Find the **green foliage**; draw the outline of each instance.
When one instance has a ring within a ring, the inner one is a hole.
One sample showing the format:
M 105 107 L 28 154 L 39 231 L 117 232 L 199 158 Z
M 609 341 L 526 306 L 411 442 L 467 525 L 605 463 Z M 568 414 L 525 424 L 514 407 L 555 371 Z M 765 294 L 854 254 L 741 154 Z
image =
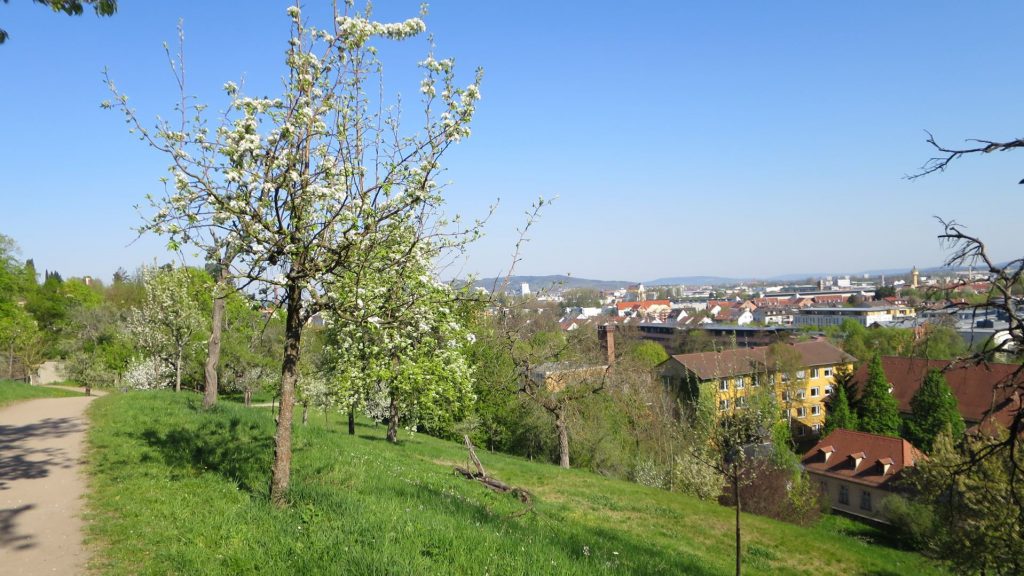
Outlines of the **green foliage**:
M 962 337 L 958 334 L 953 326 L 944 324 L 927 324 L 922 338 L 914 344 L 912 356 L 931 359 L 951 360 L 964 355 L 969 351 L 967 345 Z
M 599 290 L 591 288 L 575 288 L 564 291 L 562 297 L 563 305 L 570 308 L 579 307 L 600 307 L 602 303 Z
M 867 328 L 852 319 L 845 319 L 838 328 L 831 327 L 826 331 L 847 353 L 861 360 L 869 358 L 876 353 L 885 356 L 909 356 L 913 351 L 914 333 L 910 330 L 891 328 Z
M 910 549 L 919 550 L 927 550 L 931 540 L 938 529 L 934 510 L 931 505 L 915 501 L 898 494 L 891 494 L 882 501 L 882 513 L 894 528 L 894 532 L 900 542 Z
M 419 434 L 394 447 L 383 442 L 384 429 L 359 422 L 356 436 L 347 436 L 334 418 L 326 426 L 320 417 L 295 430 L 294 472 L 288 509 L 277 509 L 268 502 L 266 461 L 271 457 L 274 425 L 271 412 L 225 403 L 205 412 L 197 395 L 154 392 L 111 395 L 92 402 L 90 435 L 92 484 L 88 496 L 88 535 L 96 544 L 95 571 L 111 576 L 132 574 L 277 575 L 308 574 L 533 574 L 584 575 L 607 574 L 723 575 L 732 573 L 732 511 L 688 496 L 477 450 L 490 475 L 533 494 L 532 513 L 516 499 L 452 475 L 452 464 L 465 465 L 465 447 Z M 815 566 L 829 573 L 940 574 L 920 556 L 879 546 L 833 529 L 836 521 L 809 529 L 746 515 L 750 535 L 748 574 L 805 574 Z M 790 552 L 798 541 L 801 554 Z
M 834 391 L 830 402 L 827 409 L 823 434 L 826 435 L 837 429 L 858 430 L 858 425 L 856 413 L 850 407 L 845 386 L 841 385 L 837 385 Z
M 43 5 L 49 8 L 54 12 L 62 12 L 67 15 L 76 16 L 81 15 L 84 11 L 84 6 L 92 6 L 93 9 L 97 16 L 110 16 L 116 13 L 117 9 L 117 0 L 33 0 L 34 3 Z M 9 33 L 4 29 L 0 29 L 0 44 L 2 44 L 9 38 Z M 6 4 L 10 0 L 2 0 Z
M 1024 568 L 1024 527 L 1018 503 L 1024 498 L 1021 485 L 1010 479 L 1022 472 L 1005 443 L 1006 435 L 997 438 L 969 437 L 957 447 L 947 429 L 936 438 L 929 459 L 917 464 L 907 481 L 918 492 L 918 503 L 932 508 L 935 518 L 931 530 L 921 537 L 929 553 L 949 563 L 956 574 L 1020 574 Z
M 958 403 L 940 370 L 929 370 L 921 386 L 910 401 L 911 415 L 905 422 L 905 432 L 904 437 L 914 445 L 927 453 L 931 452 L 936 437 L 945 430 L 949 430 L 956 443 L 961 439 L 965 430 L 965 424 L 959 412 Z
M 890 386 L 883 370 L 880 355 L 876 353 L 869 364 L 868 377 L 861 395 L 859 405 L 858 422 L 860 431 L 889 436 L 899 437 L 902 425 L 897 402 L 890 392 Z
M 648 340 L 644 340 L 628 348 L 625 354 L 629 359 L 647 368 L 653 368 L 670 358 L 662 345 Z

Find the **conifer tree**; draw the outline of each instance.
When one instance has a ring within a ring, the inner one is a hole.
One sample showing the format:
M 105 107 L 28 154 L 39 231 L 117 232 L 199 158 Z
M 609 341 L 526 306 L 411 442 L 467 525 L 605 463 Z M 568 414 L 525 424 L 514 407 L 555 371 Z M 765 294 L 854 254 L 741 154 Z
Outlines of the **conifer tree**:
M 882 367 L 880 356 L 876 353 L 869 364 L 868 377 L 861 396 L 858 415 L 859 427 L 860 431 L 889 436 L 898 437 L 901 429 L 901 420 L 897 402 L 890 392 L 889 385 Z
M 931 452 L 937 436 L 948 426 L 954 440 L 958 441 L 963 435 L 966 426 L 958 410 L 958 403 L 940 370 L 929 370 L 922 385 L 910 400 L 911 416 L 905 423 L 905 437 L 913 444 L 926 452 Z
M 853 430 L 857 429 L 857 415 L 851 409 L 845 387 L 839 384 L 836 389 L 826 415 L 824 433 L 826 435 L 837 429 L 844 429 Z

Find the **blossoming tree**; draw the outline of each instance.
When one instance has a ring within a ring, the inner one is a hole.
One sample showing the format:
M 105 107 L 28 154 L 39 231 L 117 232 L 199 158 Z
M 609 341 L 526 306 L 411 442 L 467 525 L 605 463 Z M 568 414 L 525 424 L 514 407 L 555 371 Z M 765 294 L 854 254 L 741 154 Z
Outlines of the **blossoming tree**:
M 348 310 L 348 321 L 334 322 L 328 332 L 324 355 L 326 365 L 346 405 L 353 409 L 358 404 L 374 419 L 388 421 L 387 440 L 397 442 L 399 422 L 412 429 L 423 422 L 435 430 L 450 425 L 459 412 L 472 402 L 472 373 L 464 353 L 465 347 L 473 338 L 466 327 L 465 316 L 469 311 L 468 303 L 450 286 L 437 281 L 433 268 L 442 254 L 462 247 L 462 240 L 448 237 L 425 239 L 419 228 L 425 220 L 422 211 L 415 219 L 405 223 L 397 222 L 388 242 L 373 247 L 382 257 L 368 259 L 365 266 L 351 271 L 334 285 L 333 295 L 341 301 L 333 310 Z M 396 264 L 393 256 L 397 249 L 405 253 Z
M 203 331 L 204 323 L 199 304 L 193 297 L 195 281 L 191 272 L 185 267 L 167 270 L 159 269 L 147 269 L 142 272 L 145 289 L 144 300 L 139 308 L 134 309 L 127 319 L 127 330 L 148 357 L 158 359 L 174 376 L 174 390 L 180 391 L 183 365 L 190 348 L 196 344 L 195 338 Z
M 123 110 L 132 129 L 147 143 L 170 156 L 172 162 L 165 195 L 151 199 L 155 211 L 145 229 L 168 236 L 170 249 L 193 245 L 206 253 L 237 254 L 230 262 L 230 275 L 241 289 L 277 295 L 286 315 L 280 391 L 281 401 L 270 490 L 272 502 L 284 506 L 290 477 L 292 420 L 303 326 L 314 314 L 332 308 L 326 289 L 338 275 L 381 253 L 363 248 L 384 243 L 394 228 L 387 224 L 443 201 L 436 181 L 440 158 L 450 145 L 469 135 L 469 124 L 479 97 L 480 71 L 468 86 L 456 86 L 453 61 L 428 55 L 419 65 L 423 73 L 420 89 L 424 113 L 422 126 L 411 134 L 400 129 L 399 107 L 379 99 L 382 69 L 372 39 L 403 40 L 425 32 L 425 24 L 419 17 L 396 23 L 378 23 L 347 5 L 336 9 L 332 25 L 324 29 L 307 26 L 298 5 L 287 8 L 291 26 L 284 91 L 279 98 L 246 98 L 234 82 L 223 86 L 231 101 L 219 126 L 211 130 L 202 105 L 185 98 L 182 58 L 172 63 L 183 92 L 174 122 L 162 121 L 151 131 L 140 122 L 124 96 L 111 84 L 116 99 L 106 104 Z M 395 251 L 392 262 L 403 258 L 403 251 Z

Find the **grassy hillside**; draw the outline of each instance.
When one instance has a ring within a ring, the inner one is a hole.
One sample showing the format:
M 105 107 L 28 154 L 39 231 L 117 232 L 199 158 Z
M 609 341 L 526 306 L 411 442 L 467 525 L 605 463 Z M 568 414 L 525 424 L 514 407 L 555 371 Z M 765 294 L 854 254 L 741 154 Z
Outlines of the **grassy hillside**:
M 104 574 L 728 574 L 732 572 L 732 511 L 688 497 L 501 455 L 480 454 L 491 473 L 509 483 L 529 489 L 536 497 L 532 512 L 512 496 L 497 494 L 451 473 L 452 464 L 466 464 L 463 447 L 417 434 L 396 447 L 385 443 L 383 427 L 360 426 L 354 438 L 342 432 L 343 421 L 335 416 L 326 427 L 322 413 L 297 430 L 290 510 L 275 510 L 266 501 L 273 423 L 269 411 L 226 404 L 209 413 L 201 413 L 199 397 L 166 393 L 132 393 L 108 396 L 92 403 L 90 519 L 90 541 L 97 549 L 95 567 Z M 919 556 L 886 548 L 846 534 L 851 525 L 831 519 L 810 530 L 746 515 L 747 574 L 929 574 L 937 571 Z
M 81 396 L 82 393 L 61 389 L 37 386 L 33 386 L 26 383 L 6 380 L 0 380 L 0 408 L 18 401 L 40 398 L 49 398 L 62 397 Z

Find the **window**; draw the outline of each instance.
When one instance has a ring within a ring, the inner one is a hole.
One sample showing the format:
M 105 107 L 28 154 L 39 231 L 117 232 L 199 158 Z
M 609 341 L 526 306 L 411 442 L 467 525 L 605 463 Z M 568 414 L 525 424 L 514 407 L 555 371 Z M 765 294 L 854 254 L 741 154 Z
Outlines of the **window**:
M 825 396 L 826 395 L 831 395 L 833 391 L 833 390 L 832 386 L 826 386 L 824 389 Z
M 819 369 L 817 368 L 812 368 L 811 371 L 811 378 L 818 378 L 819 376 Z
M 849 504 L 849 492 L 848 487 L 844 485 L 840 485 L 839 490 L 839 503 L 847 505 Z
M 806 409 L 803 407 L 798 407 L 796 410 L 796 417 L 801 418 L 805 417 L 806 413 Z
M 719 401 L 719 407 L 720 411 L 724 411 L 728 409 L 729 405 L 729 400 L 727 399 L 723 399 Z
M 865 490 L 861 492 L 860 508 L 867 511 L 872 511 L 871 493 Z
M 760 384 L 760 376 L 756 375 L 753 375 L 751 379 L 752 387 L 758 387 Z
M 744 387 L 744 381 L 743 377 L 736 377 L 734 383 L 735 381 L 735 388 L 738 389 L 743 389 Z
M 813 387 L 810 389 L 810 393 L 811 397 L 818 397 L 820 394 L 820 389 L 817 387 Z
M 824 376 L 827 377 L 831 377 L 833 373 L 833 369 L 831 368 L 825 368 L 824 371 Z
M 798 379 L 802 379 L 804 378 L 806 373 L 805 370 L 799 370 L 798 372 L 797 370 L 796 376 Z
M 822 425 L 818 423 L 812 425 L 812 430 L 816 433 L 820 432 L 822 429 Z
M 821 412 L 820 405 L 813 405 L 811 408 L 811 414 L 814 416 L 819 416 Z
M 789 401 L 790 397 L 789 396 L 789 392 L 784 390 L 782 393 L 782 400 L 785 401 Z
M 804 427 L 802 426 L 797 426 L 795 430 L 795 436 L 801 437 L 805 435 Z
M 721 379 L 719 383 L 719 390 L 722 391 L 727 391 L 728 389 L 728 379 Z
M 806 391 L 804 390 L 798 390 L 796 394 L 797 398 L 801 400 L 805 399 L 806 395 Z
M 745 407 L 747 404 L 747 398 L 744 396 L 742 396 L 736 399 L 736 406 L 739 407 Z

